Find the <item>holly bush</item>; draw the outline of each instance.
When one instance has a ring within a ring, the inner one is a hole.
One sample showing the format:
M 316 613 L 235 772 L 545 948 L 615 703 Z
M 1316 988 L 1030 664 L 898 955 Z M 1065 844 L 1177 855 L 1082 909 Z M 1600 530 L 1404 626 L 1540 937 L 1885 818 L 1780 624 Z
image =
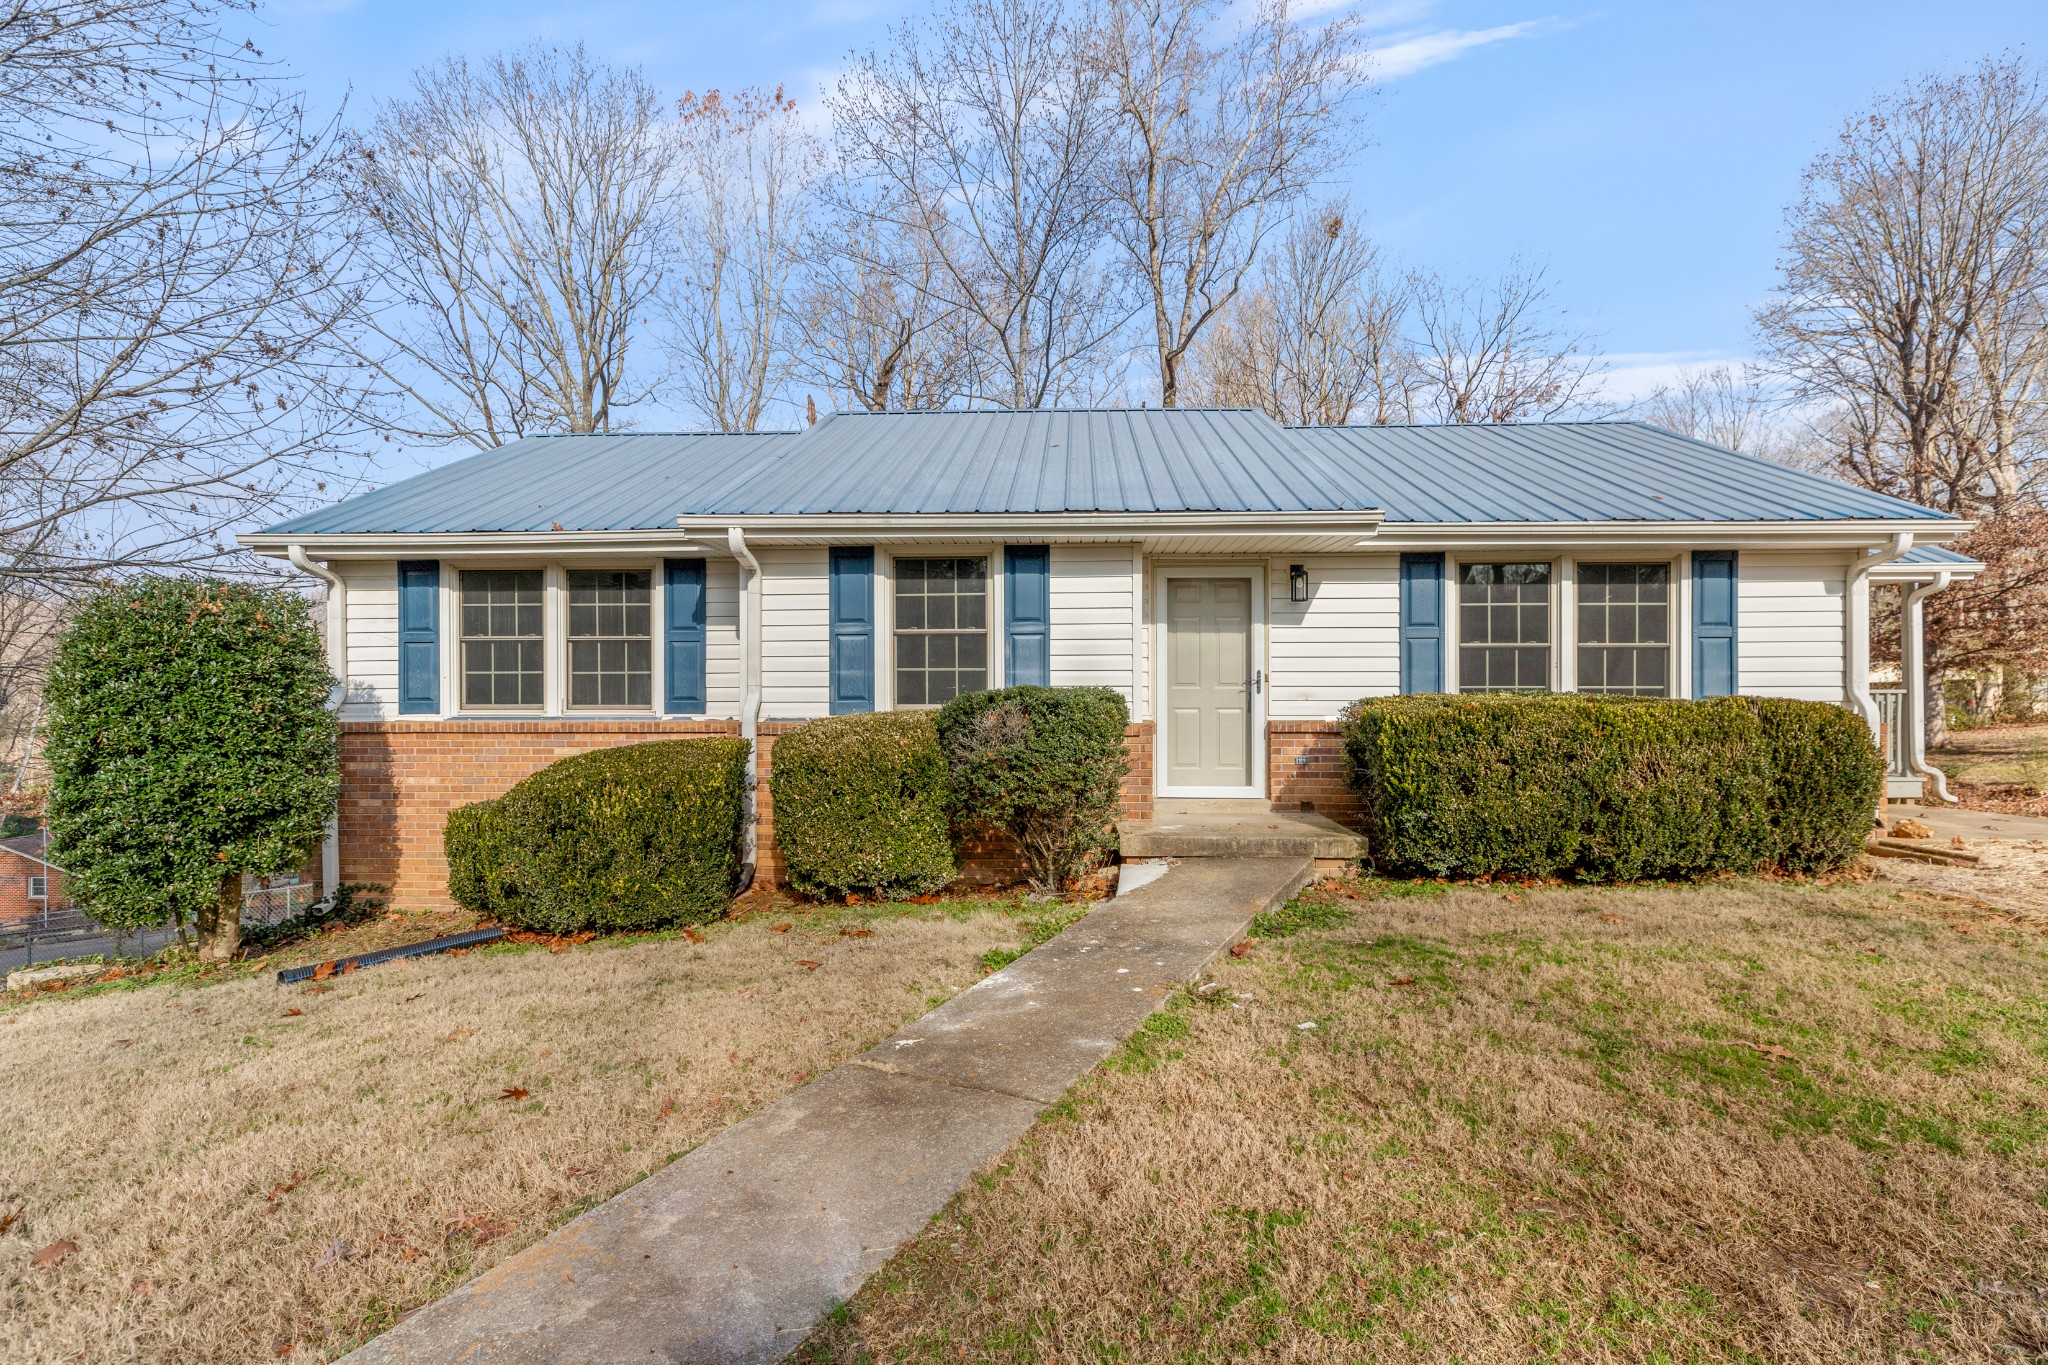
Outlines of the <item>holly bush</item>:
M 105 588 L 82 603 L 59 643 L 47 688 L 51 858 L 69 874 L 68 888 L 100 923 L 123 928 L 168 923 L 198 925 L 203 957 L 231 957 L 238 941 L 241 877 L 277 873 L 300 865 L 335 808 L 338 788 L 336 720 L 326 705 L 334 685 L 307 601 L 293 592 L 205 578 L 178 577 L 141 580 Z

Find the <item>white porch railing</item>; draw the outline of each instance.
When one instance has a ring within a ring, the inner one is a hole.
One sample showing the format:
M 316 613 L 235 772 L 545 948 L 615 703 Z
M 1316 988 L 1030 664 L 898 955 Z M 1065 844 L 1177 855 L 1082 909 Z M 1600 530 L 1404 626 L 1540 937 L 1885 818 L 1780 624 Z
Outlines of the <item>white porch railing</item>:
M 1907 691 L 1903 688 L 1872 688 L 1871 695 L 1876 704 L 1884 738 L 1888 796 L 1894 799 L 1905 798 L 1917 799 L 1924 793 L 1924 780 L 1913 771 L 1908 759 L 1909 737 L 1906 722 Z

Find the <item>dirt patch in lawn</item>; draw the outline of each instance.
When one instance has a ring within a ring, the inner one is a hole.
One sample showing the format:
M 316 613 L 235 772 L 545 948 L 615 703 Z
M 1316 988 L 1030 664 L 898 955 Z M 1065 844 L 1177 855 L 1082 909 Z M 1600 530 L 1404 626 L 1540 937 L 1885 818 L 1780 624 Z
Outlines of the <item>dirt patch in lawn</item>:
M 1215 999 L 1182 998 L 1069 1099 L 805 1346 L 802 1360 L 823 1361 L 1514 1361 L 2024 1359 L 2048 1350 L 2048 944 L 1989 915 L 1937 917 L 1885 885 L 1722 884 L 1613 890 L 1323 886 L 1268 921 L 1251 953 L 1219 964 Z
M 202 986 L 173 982 L 0 1007 L 0 1358 L 10 1362 L 130 1360 L 214 1362 L 330 1358 L 691 1148 L 719 1129 L 859 1051 L 979 978 L 986 967 L 1084 907 L 985 903 L 792 910 L 659 939 L 593 942 L 562 953 L 512 946 L 372 968 L 307 988 L 245 975 Z M 380 921 L 325 937 L 299 959 L 362 949 L 393 926 Z M 37 1253 L 63 1241 L 76 1249 L 40 1266 Z

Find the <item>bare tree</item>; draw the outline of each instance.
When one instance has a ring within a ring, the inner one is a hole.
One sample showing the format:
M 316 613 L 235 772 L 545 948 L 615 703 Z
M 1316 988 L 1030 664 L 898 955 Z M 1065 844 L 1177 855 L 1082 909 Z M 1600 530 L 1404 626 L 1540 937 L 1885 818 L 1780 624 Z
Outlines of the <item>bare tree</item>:
M 1834 148 L 1807 168 L 1800 201 L 1790 209 L 1779 295 L 1758 315 L 1759 330 L 1800 396 L 1821 410 L 1816 445 L 1828 468 L 1866 486 L 1984 522 L 1957 546 L 1982 558 L 1989 568 L 1980 581 L 1929 601 L 1926 642 L 1929 742 L 1939 745 L 1947 729 L 1941 679 L 1953 667 L 2048 663 L 2048 569 L 2041 552 L 2048 418 L 2048 90 L 2018 57 L 1986 59 L 1967 73 L 1917 78 L 1846 122 Z
M 1448 423 L 1497 423 L 1551 419 L 1593 406 L 1598 398 L 1602 367 L 1590 351 L 1590 337 L 1569 323 L 1554 303 L 1548 271 L 1512 260 L 1494 281 L 1451 284 L 1435 273 L 1420 273 L 1413 279 L 1416 394 L 1419 411 L 1430 420 Z
M 415 74 L 411 96 L 384 105 L 351 154 L 352 197 L 375 239 L 379 270 L 386 284 L 364 353 L 399 399 L 389 429 L 429 441 L 466 442 L 484 449 L 535 431 L 603 432 L 652 392 L 659 380 L 628 363 L 674 242 L 669 187 L 677 153 L 656 92 L 636 71 L 598 67 L 582 50 L 533 47 L 472 66 L 460 57 Z
M 1261 0 L 1221 43 L 1210 37 L 1232 8 L 1221 0 L 1108 0 L 1098 47 L 1120 115 L 1120 153 L 1112 164 L 1109 184 L 1119 206 L 1112 222 L 1149 309 L 1162 407 L 1178 405 L 1182 363 L 1191 344 L 1241 289 L 1268 232 L 1300 197 L 1350 151 L 1344 135 L 1353 127 L 1352 98 L 1366 83 L 1359 19 L 1348 14 L 1317 26 L 1296 21 L 1285 0 Z
M 805 344 L 798 352 L 798 376 L 821 386 L 834 409 L 878 411 L 940 409 L 979 391 L 978 352 L 964 316 L 933 289 L 939 262 L 918 247 L 926 232 L 907 233 L 896 226 L 897 214 L 875 212 L 857 187 L 840 183 L 830 193 L 830 205 L 812 226 L 806 282 L 796 310 Z
M 2008 508 L 2038 476 L 2041 431 L 2030 405 L 2040 398 L 2048 349 L 2042 335 L 2043 291 L 2048 282 L 2048 94 L 2017 58 L 1985 61 L 1965 76 L 1922 77 L 1847 122 L 1833 150 L 1807 168 L 1800 201 L 1790 209 L 1779 296 L 1758 315 L 1759 327 L 1774 357 L 1807 400 L 1838 407 L 1848 416 L 1836 461 L 1841 471 L 1865 484 L 1968 516 L 1983 507 Z
M 1714 366 L 1681 369 L 1675 384 L 1658 386 L 1636 409 L 1643 420 L 1693 438 L 1754 455 L 1775 459 L 1781 448 L 1776 429 L 1777 404 L 1762 374 L 1752 367 Z
M 1279 421 L 1300 425 L 1334 425 L 1359 420 L 1379 424 L 1411 419 L 1414 360 L 1401 330 L 1409 308 L 1406 281 L 1383 270 L 1377 249 L 1349 217 L 1343 201 L 1332 200 L 1314 214 L 1303 215 L 1264 264 L 1256 287 L 1242 294 L 1215 326 L 1204 331 L 1190 352 L 1189 390 L 1200 402 L 1259 407 Z
M 299 99 L 250 43 L 230 30 L 242 17 L 206 0 L 8 0 L 0 5 L 0 516 L 7 593 L 81 582 L 113 570 L 180 565 L 224 555 L 223 529 L 321 490 L 354 466 L 347 452 L 361 391 L 335 337 L 356 307 L 352 241 L 339 229 L 329 128 L 307 121 Z
M 678 268 L 668 306 L 675 325 L 671 342 L 680 390 L 720 431 L 755 431 L 769 402 L 778 396 L 794 364 L 791 310 L 794 280 L 802 259 L 810 193 L 822 170 L 820 149 L 801 123 L 795 103 L 779 88 L 771 93 L 749 88 L 730 95 L 685 93 L 677 105 L 680 142 Z
M 1101 63 L 1094 58 L 1092 16 L 1070 14 L 1058 0 L 950 0 L 925 24 L 898 27 L 889 50 L 859 55 L 829 102 L 844 165 L 872 188 L 872 203 L 887 227 L 914 240 L 920 278 L 926 259 L 935 267 L 927 285 L 900 278 L 967 320 L 987 358 L 985 387 L 970 398 L 1014 409 L 1090 400 L 1110 382 L 1111 339 L 1129 315 L 1103 259 L 1107 202 L 1100 176 L 1112 153 L 1113 116 Z

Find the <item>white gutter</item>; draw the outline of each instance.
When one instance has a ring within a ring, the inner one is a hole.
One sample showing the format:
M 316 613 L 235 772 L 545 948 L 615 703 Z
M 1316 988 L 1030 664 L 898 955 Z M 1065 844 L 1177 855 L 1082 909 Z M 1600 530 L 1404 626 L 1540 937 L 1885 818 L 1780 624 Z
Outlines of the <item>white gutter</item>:
M 1929 682 L 1925 670 L 1924 621 L 1923 603 L 1926 598 L 1949 587 L 1953 577 L 1952 571 L 1938 571 L 1933 582 L 1914 586 L 1905 595 L 1902 612 L 1902 678 L 1908 681 L 1907 701 L 1916 707 L 1916 713 L 1906 722 L 1910 739 L 1905 754 L 1909 769 L 1931 782 L 1939 799 L 1948 804 L 1956 804 L 1956 799 L 1948 789 L 1945 772 L 1928 764 L 1925 754 L 1925 720 Z M 1932 684 L 1939 689 L 1940 679 L 1935 679 Z M 1920 681 L 1917 687 L 1911 685 L 1916 678 Z
M 1854 710 L 1863 718 L 1876 736 L 1880 726 L 1876 704 L 1869 691 L 1869 598 L 1867 578 L 1871 570 L 1900 558 L 1913 549 L 1914 531 L 1901 531 L 1893 534 L 1889 547 L 1871 554 L 1863 554 L 1850 566 L 1845 581 L 1845 635 L 1844 678 L 1845 692 Z
M 347 655 L 346 583 L 330 567 L 311 561 L 301 544 L 293 543 L 287 547 L 287 557 L 294 567 L 323 581 L 327 586 L 327 651 L 330 670 L 337 680 L 327 706 L 338 715 L 346 697 Z M 321 854 L 322 898 L 331 899 L 340 887 L 340 856 L 338 815 L 328 819 Z
M 727 529 L 727 547 L 744 572 L 740 595 L 740 642 L 743 695 L 740 717 L 742 737 L 750 743 L 747 773 L 749 785 L 749 820 L 745 838 L 743 862 L 752 866 L 757 863 L 758 773 L 758 724 L 761 702 L 760 565 L 746 544 L 744 531 L 737 526 Z

